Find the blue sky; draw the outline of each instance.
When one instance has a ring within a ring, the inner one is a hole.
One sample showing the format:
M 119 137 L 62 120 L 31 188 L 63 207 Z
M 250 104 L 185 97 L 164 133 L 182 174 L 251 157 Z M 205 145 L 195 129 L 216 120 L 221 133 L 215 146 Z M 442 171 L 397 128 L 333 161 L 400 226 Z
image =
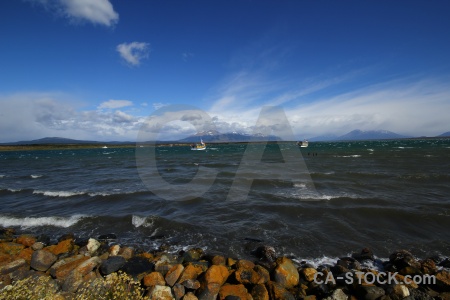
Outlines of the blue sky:
M 141 127 L 156 109 L 169 105 L 189 104 L 205 111 L 212 119 L 218 131 L 252 133 L 263 105 L 280 105 L 285 111 L 296 138 L 301 139 L 326 134 L 344 134 L 353 129 L 370 130 L 384 129 L 407 135 L 437 135 L 450 130 L 448 113 L 450 109 L 450 7 L 449 1 L 262 1 L 240 0 L 227 1 L 77 0 L 16 0 L 0 2 L 0 142 L 5 142 L 54 136 L 78 139 L 113 140 L 135 140 Z M 161 137 L 169 139 L 183 137 L 195 133 L 195 128 L 187 122 L 172 121 L 161 129 Z

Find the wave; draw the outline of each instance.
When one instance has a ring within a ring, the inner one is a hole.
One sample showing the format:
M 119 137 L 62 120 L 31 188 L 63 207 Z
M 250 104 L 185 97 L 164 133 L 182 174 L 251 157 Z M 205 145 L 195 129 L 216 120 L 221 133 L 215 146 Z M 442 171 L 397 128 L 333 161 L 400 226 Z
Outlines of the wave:
M 44 191 L 37 190 L 33 191 L 33 194 L 41 194 L 45 196 L 54 197 L 69 197 L 82 195 L 86 194 L 85 192 L 67 191 Z
M 51 226 L 67 228 L 73 226 L 83 218 L 87 216 L 84 215 L 75 215 L 68 217 L 54 217 L 56 216 L 48 217 L 27 217 L 21 218 L 6 216 L 0 216 L 0 225 L 4 227 L 16 227 L 18 226 L 24 228 L 46 226 Z
M 340 156 L 338 155 L 334 155 L 334 157 L 340 157 L 347 158 L 351 157 L 356 158 L 361 157 L 361 155 L 344 155 Z
M 43 177 L 43 175 L 33 175 L 33 174 L 29 176 L 34 179 L 35 179 Z
M 137 228 L 140 227 L 149 227 L 153 226 L 155 220 L 154 217 L 141 217 L 136 215 L 132 215 L 132 225 Z

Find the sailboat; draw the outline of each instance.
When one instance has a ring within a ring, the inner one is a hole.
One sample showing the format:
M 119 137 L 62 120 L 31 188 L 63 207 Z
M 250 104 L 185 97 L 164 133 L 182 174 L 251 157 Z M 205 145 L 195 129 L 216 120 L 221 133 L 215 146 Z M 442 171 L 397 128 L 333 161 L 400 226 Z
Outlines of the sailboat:
M 199 144 L 192 144 L 191 146 L 191 150 L 204 150 L 206 149 L 206 145 L 201 138 L 201 143 Z

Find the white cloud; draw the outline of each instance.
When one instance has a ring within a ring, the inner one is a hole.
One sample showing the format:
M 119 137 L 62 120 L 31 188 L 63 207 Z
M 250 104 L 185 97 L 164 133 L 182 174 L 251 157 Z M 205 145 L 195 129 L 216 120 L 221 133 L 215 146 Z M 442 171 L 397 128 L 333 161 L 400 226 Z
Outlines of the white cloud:
M 54 10 L 58 13 L 72 20 L 81 20 L 110 27 L 115 25 L 119 19 L 118 13 L 114 10 L 113 6 L 109 0 L 30 0 L 39 3 L 43 5 L 50 10 Z
M 98 107 L 100 109 L 114 109 L 130 106 L 134 105 L 132 104 L 134 103 L 128 100 L 111 100 L 113 99 L 106 101 L 101 103 Z
M 140 65 L 142 59 L 148 58 L 150 50 L 149 49 L 149 45 L 148 43 L 140 42 L 133 42 L 131 43 L 125 43 L 119 44 L 116 48 L 120 55 L 129 65 L 136 66 Z
M 170 104 L 158 102 L 156 103 L 152 103 L 153 108 L 156 110 L 157 110 Z

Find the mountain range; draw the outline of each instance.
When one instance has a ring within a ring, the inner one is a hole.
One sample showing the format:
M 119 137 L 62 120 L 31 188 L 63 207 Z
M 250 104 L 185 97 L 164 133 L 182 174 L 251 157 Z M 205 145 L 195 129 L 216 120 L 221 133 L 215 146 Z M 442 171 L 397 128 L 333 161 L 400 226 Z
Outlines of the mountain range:
M 249 134 L 235 132 L 227 133 L 221 133 L 217 131 L 207 131 L 205 132 L 201 132 L 186 138 L 176 141 L 170 141 L 174 143 L 178 142 L 183 143 L 198 143 L 201 139 L 205 142 L 246 142 L 269 141 L 281 141 L 281 138 L 273 135 Z M 354 140 L 401 139 L 399 138 L 413 138 L 410 136 L 406 136 L 385 130 L 372 130 L 366 131 L 358 130 L 354 130 L 346 134 L 340 136 L 334 135 L 323 135 L 314 137 L 307 139 L 310 141 L 331 141 Z M 111 145 L 128 144 L 136 143 L 129 141 L 124 142 L 114 141 L 104 142 L 98 141 L 80 140 L 57 137 L 48 137 L 34 140 L 5 143 L 1 143 L 0 145 L 32 145 L 55 144 L 107 144 Z M 450 131 L 448 131 L 435 137 L 450 137 Z

